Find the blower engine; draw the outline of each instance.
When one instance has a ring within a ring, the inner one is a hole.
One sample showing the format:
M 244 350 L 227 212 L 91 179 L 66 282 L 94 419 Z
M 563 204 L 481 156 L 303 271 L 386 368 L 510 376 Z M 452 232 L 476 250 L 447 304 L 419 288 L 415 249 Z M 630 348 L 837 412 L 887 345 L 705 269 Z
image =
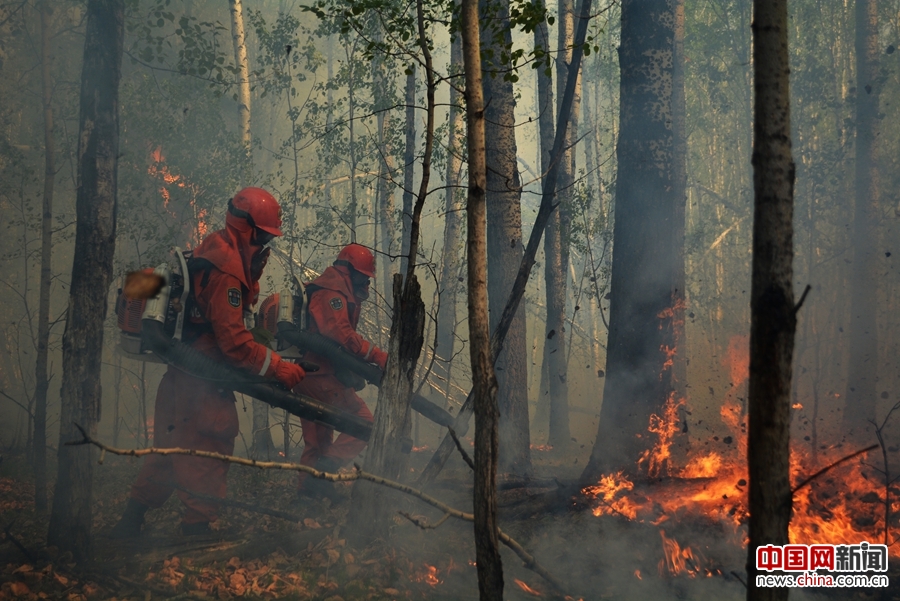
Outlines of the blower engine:
M 148 346 L 142 338 L 142 320 L 151 319 L 162 324 L 163 330 L 168 337 L 178 341 L 182 340 L 186 310 L 191 291 L 191 287 L 186 253 L 176 246 L 173 250 L 173 265 L 164 262 L 154 269 L 147 268 L 143 272 L 159 276 L 164 283 L 156 296 L 148 299 L 135 299 L 126 297 L 120 288 L 116 305 L 117 322 L 120 332 L 120 350 L 125 356 L 137 360 L 164 363 Z

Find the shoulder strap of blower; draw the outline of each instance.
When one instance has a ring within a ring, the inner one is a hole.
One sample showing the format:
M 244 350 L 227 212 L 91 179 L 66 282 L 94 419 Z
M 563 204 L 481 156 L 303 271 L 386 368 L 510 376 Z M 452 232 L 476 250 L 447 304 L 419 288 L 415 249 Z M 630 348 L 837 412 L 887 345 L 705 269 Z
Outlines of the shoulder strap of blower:
M 200 310 L 195 296 L 196 291 L 192 285 L 184 308 L 186 318 L 184 327 L 183 340 L 189 344 L 195 341 L 204 334 L 213 332 L 212 326 Z M 184 250 L 183 254 L 185 258 L 188 270 L 187 278 L 193 284 L 195 274 L 202 272 L 203 276 L 200 283 L 204 288 L 208 283 L 211 272 L 215 267 L 211 261 L 198 257 L 193 257 L 193 250 Z M 194 321 L 198 319 L 203 321 Z

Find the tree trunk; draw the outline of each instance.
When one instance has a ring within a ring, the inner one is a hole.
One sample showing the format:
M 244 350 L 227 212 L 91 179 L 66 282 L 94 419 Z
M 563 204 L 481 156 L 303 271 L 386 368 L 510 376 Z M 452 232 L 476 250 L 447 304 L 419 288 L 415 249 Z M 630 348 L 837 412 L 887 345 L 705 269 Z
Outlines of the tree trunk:
M 678 398 L 686 398 L 687 374 L 687 350 L 685 346 L 685 315 L 686 311 L 684 241 L 687 192 L 687 152 L 686 111 L 684 72 L 685 0 L 675 0 L 674 53 L 672 95 L 672 119 L 674 150 L 673 173 L 673 186 L 674 218 L 671 230 L 672 240 L 671 254 L 672 252 L 674 282 L 671 303 L 672 316 L 671 323 L 674 354 L 672 368 L 672 384 Z
M 796 319 L 792 281 L 793 238 L 792 223 L 795 167 L 791 155 L 788 19 L 787 0 L 755 0 L 753 25 L 754 102 L 754 141 L 753 158 L 755 201 L 754 205 L 749 394 L 748 452 L 750 513 L 748 555 L 748 601 L 787 600 L 788 588 L 757 588 L 755 582 L 757 573 L 755 551 L 760 545 L 787 545 L 792 503 L 789 468 L 790 408 L 792 357 Z
M 622 27 L 620 51 L 620 131 L 617 147 L 618 166 L 606 379 L 598 433 L 590 460 L 582 476 L 587 481 L 595 481 L 601 474 L 624 469 L 634 470 L 636 461 L 650 452 L 654 439 L 646 434 L 651 415 L 661 415 L 671 391 L 671 371 L 667 365 L 667 349 L 674 348 L 671 305 L 676 282 L 670 230 L 676 225 L 673 179 L 674 144 L 672 128 L 672 74 L 674 42 L 674 0 L 625 0 L 622 4 Z M 657 462 L 647 463 L 650 474 L 666 468 Z
M 475 446 L 474 525 L 479 592 L 481 601 L 503 601 L 503 577 L 498 535 L 496 486 L 498 443 L 497 383 L 494 374 L 490 340 L 487 290 L 486 191 L 485 120 L 480 49 L 478 0 L 462 0 L 460 17 L 466 87 L 468 171 L 467 228 L 467 285 L 470 351 L 476 421 Z
M 869 421 L 876 418 L 877 334 L 876 316 L 877 282 L 875 272 L 878 208 L 878 193 L 879 177 L 876 154 L 876 135 L 879 92 L 877 14 L 877 0 L 856 0 L 856 28 L 855 39 L 857 83 L 856 90 L 856 120 L 855 197 L 852 238 L 853 260 L 850 282 L 849 365 L 842 430 L 862 438 L 872 427 Z
M 541 203 L 507 303 L 497 325 L 490 338 L 491 362 L 495 361 L 503 347 L 504 341 L 524 294 L 544 231 L 553 211 L 559 161 L 552 163 L 543 180 Z M 451 453 L 455 451 L 455 443 L 448 434 L 444 438 L 420 476 L 418 483 L 423 486 L 433 481 L 440 472 Z M 560 104 L 560 117 L 550 156 L 561 156 L 567 127 L 568 119 L 574 96 L 575 79 L 567 86 Z M 592 0 L 582 0 L 580 9 L 572 62 L 568 69 L 574 74 L 580 67 L 590 14 Z M 473 386 L 454 422 L 454 428 L 460 436 L 466 433 L 473 411 L 477 413 L 475 400 L 478 389 Z M 468 144 L 472 145 L 472 119 L 480 128 L 483 124 L 483 116 L 469 105 L 472 97 L 467 97 L 467 116 L 469 127 Z M 479 53 L 469 56 L 464 47 L 464 61 L 468 87 L 469 79 L 470 59 Z M 469 155 L 469 169 L 473 168 L 471 145 Z M 470 199 L 472 195 L 473 180 L 470 170 Z M 467 269 L 472 270 L 472 261 L 467 261 Z M 483 97 L 479 97 L 479 104 L 483 107 Z M 475 185 L 476 192 L 482 189 Z M 469 213 L 469 224 L 473 217 Z M 477 72 L 480 78 L 480 64 Z M 469 285 L 469 295 L 473 294 Z M 470 355 L 472 350 L 470 337 Z
M 416 138 L 415 121 L 415 93 L 416 89 L 415 67 L 411 65 L 406 81 L 405 94 L 406 115 L 405 128 L 404 177 L 404 186 L 402 198 L 402 214 L 401 255 L 400 273 L 405 274 L 408 269 L 409 261 L 416 262 L 415 257 L 409 257 L 410 245 L 411 224 L 413 209 L 413 194 Z
M 543 359 L 547 378 L 547 399 L 549 418 L 549 444 L 561 450 L 570 445 L 566 348 L 566 304 L 567 294 L 569 233 L 571 229 L 571 203 L 574 180 L 574 164 L 575 150 L 573 146 L 577 135 L 577 115 L 580 95 L 576 86 L 576 93 L 569 119 L 565 144 L 566 149 L 560 159 L 557 199 L 560 207 L 551 218 L 545 238 L 545 283 L 547 312 Z M 561 97 L 567 81 L 567 66 L 571 61 L 574 39 L 574 0 L 561 0 L 558 4 L 557 83 L 557 97 Z
M 517 148 L 515 134 L 515 102 L 512 83 L 502 76 L 507 65 L 500 63 L 504 45 L 511 45 L 508 0 L 497 2 L 482 0 L 479 7 L 482 12 L 481 46 L 485 49 L 482 63 L 485 124 L 488 285 L 490 328 L 495 329 L 511 291 L 523 254 L 520 197 L 520 180 L 517 165 Z M 497 400 L 500 413 L 500 470 L 519 476 L 529 476 L 532 470 L 530 448 L 524 306 L 516 312 L 503 348 L 495 364 L 498 392 Z
M 242 187 L 248 186 L 252 178 L 251 95 L 250 97 L 249 63 L 247 53 L 242 0 L 229 0 L 232 26 L 232 37 L 235 61 L 238 71 L 238 110 L 241 144 L 244 155 L 242 163 L 241 182 Z M 266 403 L 252 398 L 252 439 L 250 452 L 253 457 L 269 459 L 274 449 L 274 444 L 269 426 L 269 407 Z
M 395 232 L 394 225 L 394 189 L 392 179 L 394 168 L 393 150 L 387 133 L 390 127 L 391 115 L 389 108 L 392 101 L 392 89 L 383 58 L 377 58 L 373 81 L 373 96 L 375 100 L 376 120 L 378 131 L 378 141 L 380 158 L 379 167 L 380 172 L 377 191 L 378 205 L 376 211 L 376 218 L 378 222 L 377 241 L 376 249 L 381 249 L 380 279 L 384 284 L 378 288 L 386 291 L 390 276 L 392 262 L 390 256 L 394 251 Z M 384 35 L 379 35 L 377 41 L 381 41 Z M 380 323 L 380 310 L 378 313 L 378 323 Z M 381 27 L 380 23 L 376 23 L 375 27 Z
M 539 68 L 537 72 L 539 123 L 540 157 L 541 174 L 545 177 L 551 165 L 552 150 L 555 136 L 554 125 L 555 118 L 552 79 L 549 73 L 543 68 Z M 535 422 L 540 429 L 549 426 L 550 405 L 547 352 L 549 352 L 547 334 L 551 328 L 545 323 L 543 351 L 539 381 L 537 408 L 535 415 Z M 544 239 L 545 262 L 548 262 L 548 257 L 559 257 L 552 248 L 548 252 L 548 246 L 559 246 L 558 232 L 559 224 L 558 212 L 554 211 L 550 219 Z M 551 51 L 547 23 L 543 20 L 535 30 L 535 49 L 539 48 L 548 53 Z M 552 271 L 545 266 L 545 295 L 548 299 L 551 293 L 547 288 L 546 282 Z
M 47 395 L 49 386 L 48 374 L 49 322 L 52 246 L 52 211 L 55 171 L 55 146 L 53 134 L 52 85 L 50 74 L 50 26 L 51 8 L 48 1 L 44 0 L 40 6 L 41 34 L 42 98 L 44 117 L 45 165 L 42 215 L 41 264 L 39 289 L 38 334 L 35 374 L 35 397 L 32 457 L 35 482 L 35 506 L 38 511 L 47 511 L 46 440 Z
M 374 417 L 374 423 L 364 466 L 366 471 L 394 480 L 398 480 L 406 476 L 409 456 L 411 424 L 410 401 L 415 371 L 424 340 L 425 309 L 419 284 L 415 276 L 404 286 L 402 274 L 393 274 L 393 314 L 388 352 L 388 362 L 380 389 Z M 360 482 L 355 486 L 354 495 L 356 529 L 368 539 L 385 538 L 402 495 L 381 487 Z
M 48 534 L 48 543 L 57 546 L 62 553 L 70 552 L 77 561 L 85 561 L 91 557 L 92 464 L 90 446 L 65 446 L 67 442 L 82 438 L 74 426 L 77 422 L 91 435 L 95 435 L 101 409 L 101 370 L 104 324 L 108 303 L 108 291 L 112 278 L 115 243 L 118 140 L 118 95 L 124 32 L 124 0 L 90 0 L 88 4 L 80 106 L 78 157 L 78 182 L 76 202 L 76 235 L 68 311 L 63 343 L 63 378 L 61 393 L 60 441 L 58 455 L 58 470 Z
M 349 142 L 350 178 L 349 177 L 350 193 L 349 219 L 351 242 L 356 244 L 357 240 L 358 204 L 356 182 L 357 154 L 355 134 L 355 114 L 356 104 L 354 92 L 355 52 L 355 44 L 351 46 L 345 46 L 348 68 L 350 72 L 349 79 L 350 83 L 347 87 L 348 117 L 347 121 Z
M 445 395 L 449 398 L 456 324 L 457 320 L 457 297 L 459 289 L 458 274 L 460 259 L 460 245 L 462 229 L 461 211 L 463 207 L 458 189 L 461 180 L 462 158 L 465 152 L 464 125 L 464 113 L 461 109 L 462 99 L 458 83 L 450 89 L 448 152 L 445 180 L 445 223 L 440 272 L 440 301 L 437 319 L 437 346 L 435 350 L 439 358 L 435 363 L 436 375 L 444 379 Z M 451 74 L 462 73 L 462 53 L 461 40 L 458 35 L 451 44 Z
M 252 178 L 252 143 L 250 122 L 251 118 L 251 103 L 249 73 L 249 65 L 246 46 L 242 0 L 229 0 L 232 26 L 232 35 L 235 63 L 238 70 L 238 103 L 239 127 L 244 158 L 242 163 L 241 186 L 246 186 Z

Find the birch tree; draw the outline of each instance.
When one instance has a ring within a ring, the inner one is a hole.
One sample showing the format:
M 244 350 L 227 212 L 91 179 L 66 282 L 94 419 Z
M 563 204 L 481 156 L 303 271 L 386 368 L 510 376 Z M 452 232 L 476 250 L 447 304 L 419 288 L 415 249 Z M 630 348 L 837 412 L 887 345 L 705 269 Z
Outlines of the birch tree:
M 241 188 L 246 187 L 252 180 L 252 169 L 251 105 L 249 63 L 247 52 L 242 0 L 229 0 L 230 8 L 234 57 L 238 78 L 237 87 L 239 127 L 243 157 L 241 173 Z M 269 425 L 269 406 L 260 400 L 252 399 L 252 433 L 251 452 L 253 456 L 268 458 L 275 449 Z
M 521 213 L 521 185 L 518 171 L 515 117 L 515 101 L 511 77 L 505 76 L 510 66 L 503 60 L 512 44 L 508 0 L 482 0 L 480 4 L 483 86 L 483 99 L 485 106 L 486 181 L 488 277 L 491 330 L 495 329 L 511 291 L 523 255 Z M 527 398 L 527 355 L 525 349 L 525 311 L 520 307 L 513 320 L 502 351 L 495 365 L 498 387 L 502 471 L 525 477 L 531 473 L 530 437 Z

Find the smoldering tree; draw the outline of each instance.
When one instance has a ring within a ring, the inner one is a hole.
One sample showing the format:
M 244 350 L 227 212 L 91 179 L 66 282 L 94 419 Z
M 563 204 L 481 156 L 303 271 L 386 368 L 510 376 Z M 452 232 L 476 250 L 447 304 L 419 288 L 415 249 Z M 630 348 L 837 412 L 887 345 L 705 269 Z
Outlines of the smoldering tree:
M 652 414 L 660 415 L 672 392 L 671 371 L 667 365 L 668 353 L 674 350 L 671 309 L 678 282 L 669 231 L 677 226 L 674 193 L 674 138 L 672 128 L 672 98 L 674 51 L 675 0 L 655 0 L 651 3 L 627 0 L 622 3 L 620 61 L 620 131 L 617 146 L 618 175 L 616 191 L 606 379 L 597 437 L 589 462 L 582 475 L 584 481 L 594 481 L 603 473 L 631 468 L 652 443 L 650 436 L 635 436 L 646 432 Z
M 755 552 L 760 545 L 787 545 L 792 503 L 790 476 L 790 398 L 796 314 L 793 289 L 793 194 L 795 169 L 791 151 L 789 54 L 787 0 L 755 0 L 753 17 L 754 109 L 754 146 L 753 150 L 754 186 L 753 265 L 752 269 L 748 449 L 750 519 L 748 553 L 748 601 L 788 599 L 788 588 L 757 588 L 756 581 L 757 570 Z

